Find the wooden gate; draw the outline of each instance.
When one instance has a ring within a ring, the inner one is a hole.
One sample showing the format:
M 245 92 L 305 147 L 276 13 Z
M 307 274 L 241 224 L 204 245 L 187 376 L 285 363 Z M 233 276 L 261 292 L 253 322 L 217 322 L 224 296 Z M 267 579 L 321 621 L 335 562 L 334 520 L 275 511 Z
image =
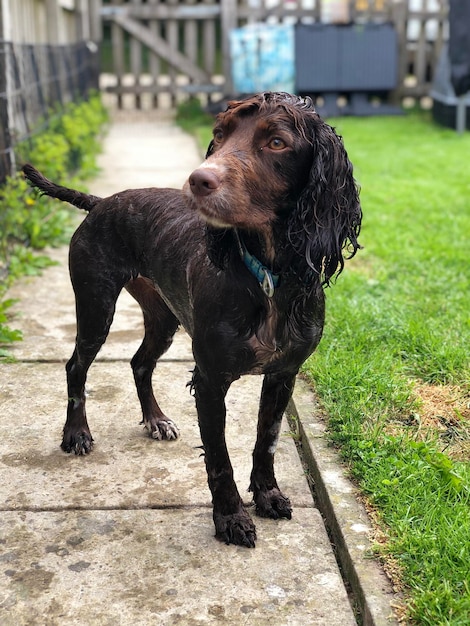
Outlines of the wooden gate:
M 173 105 L 190 94 L 214 98 L 233 93 L 231 79 L 231 64 L 229 38 L 231 29 L 255 22 L 276 22 L 303 23 L 337 21 L 361 23 L 386 21 L 394 24 L 398 36 L 399 46 L 397 88 L 391 97 L 397 102 L 411 96 L 417 102 L 429 93 L 434 68 L 446 37 L 448 0 L 103 0 L 99 11 L 103 28 L 101 85 L 104 91 L 112 95 L 118 108 L 153 108 Z
M 103 22 L 103 55 L 105 71 L 102 75 L 102 86 L 106 92 L 116 94 L 118 108 L 151 108 L 159 106 L 164 102 L 174 105 L 177 100 L 190 94 L 206 94 L 210 96 L 217 92 L 225 93 L 228 85 L 224 77 L 231 75 L 227 65 L 228 53 L 221 39 L 221 32 L 233 27 L 228 20 L 233 3 L 232 0 L 221 2 L 214 0 L 186 0 L 182 2 L 178 0 L 129 0 L 125 3 L 121 0 L 105 0 L 100 12 Z

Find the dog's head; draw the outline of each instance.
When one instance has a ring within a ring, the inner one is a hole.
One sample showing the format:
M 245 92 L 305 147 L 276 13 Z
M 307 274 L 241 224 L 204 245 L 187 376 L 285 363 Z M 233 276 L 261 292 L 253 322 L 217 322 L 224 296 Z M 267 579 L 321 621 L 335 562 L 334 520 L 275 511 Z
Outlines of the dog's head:
M 306 275 L 313 270 L 327 282 L 344 264 L 343 252 L 346 247 L 351 257 L 359 247 L 357 240 L 361 219 L 358 189 L 353 177 L 353 171 L 341 138 L 316 113 L 311 99 L 283 93 L 267 92 L 243 100 L 230 102 L 226 111 L 218 115 L 214 125 L 213 137 L 202 165 L 192 173 L 184 188 L 192 206 L 213 226 L 224 229 L 236 228 L 269 236 L 268 231 L 283 232 L 292 249 L 297 253 L 297 271 Z

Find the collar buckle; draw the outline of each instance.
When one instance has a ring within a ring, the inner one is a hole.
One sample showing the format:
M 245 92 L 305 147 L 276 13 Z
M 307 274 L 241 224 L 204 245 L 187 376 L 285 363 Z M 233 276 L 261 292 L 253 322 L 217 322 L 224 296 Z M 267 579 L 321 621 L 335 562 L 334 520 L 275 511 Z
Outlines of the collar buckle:
M 257 258 L 250 254 L 241 240 L 237 230 L 235 229 L 234 231 L 240 255 L 242 260 L 247 268 L 257 280 L 263 292 L 269 298 L 273 298 L 275 290 L 279 283 L 279 275 L 274 274 L 260 262 Z
M 264 272 L 264 278 L 260 284 L 263 291 L 267 297 L 272 298 L 274 294 L 275 289 L 272 274 L 267 268 L 263 267 L 259 269 Z

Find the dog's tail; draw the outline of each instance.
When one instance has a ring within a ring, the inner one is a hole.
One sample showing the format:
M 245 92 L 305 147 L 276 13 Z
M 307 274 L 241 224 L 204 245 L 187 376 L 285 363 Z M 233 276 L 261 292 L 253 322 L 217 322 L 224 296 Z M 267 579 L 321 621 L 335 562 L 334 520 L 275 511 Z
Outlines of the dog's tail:
M 45 177 L 35 168 L 29 164 L 25 164 L 22 168 L 23 173 L 33 186 L 38 189 L 45 195 L 64 201 L 66 201 L 77 207 L 86 211 L 91 211 L 96 204 L 101 200 L 101 198 L 75 190 L 58 185 L 49 180 Z

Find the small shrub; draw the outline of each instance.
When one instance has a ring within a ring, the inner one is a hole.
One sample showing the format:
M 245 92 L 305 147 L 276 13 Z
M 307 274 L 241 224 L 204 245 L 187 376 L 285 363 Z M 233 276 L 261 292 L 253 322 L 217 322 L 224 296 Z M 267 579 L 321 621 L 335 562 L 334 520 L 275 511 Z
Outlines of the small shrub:
M 46 198 L 37 201 L 37 192 L 31 189 L 22 174 L 17 174 L 7 179 L 4 185 L 0 187 L 0 357 L 7 355 L 4 346 L 21 339 L 21 332 L 8 328 L 8 310 L 13 302 L 4 299 L 7 288 L 20 276 L 39 273 L 43 268 L 52 263 L 48 257 L 36 253 L 48 246 L 55 246 L 65 243 L 71 234 L 73 223 L 73 213 L 67 206 Z M 100 149 L 99 137 L 108 120 L 108 116 L 98 94 L 93 94 L 87 102 L 71 103 L 60 112 L 51 112 L 46 129 L 39 131 L 30 138 L 17 145 L 15 151 L 17 164 L 31 162 L 47 177 L 60 184 L 81 186 L 81 182 L 97 172 L 96 157 Z M 78 173 L 78 180 L 70 181 Z

